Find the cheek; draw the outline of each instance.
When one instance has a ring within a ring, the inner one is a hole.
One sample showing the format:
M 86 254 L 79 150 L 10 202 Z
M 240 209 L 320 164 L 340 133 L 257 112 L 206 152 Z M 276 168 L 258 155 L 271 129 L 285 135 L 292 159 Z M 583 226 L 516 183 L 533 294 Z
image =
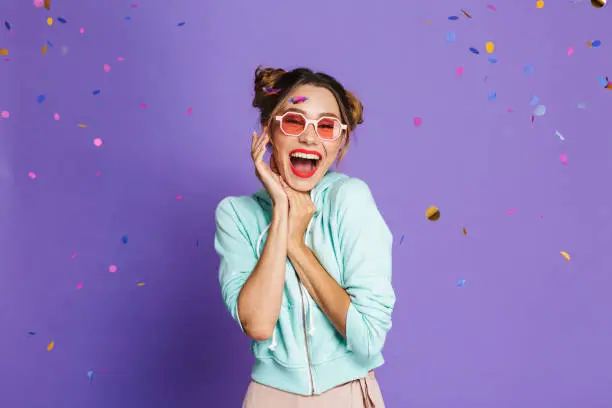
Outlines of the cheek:
M 342 147 L 342 141 L 338 141 L 331 144 L 324 145 L 324 146 L 326 153 L 326 162 L 332 163 L 336 160 Z

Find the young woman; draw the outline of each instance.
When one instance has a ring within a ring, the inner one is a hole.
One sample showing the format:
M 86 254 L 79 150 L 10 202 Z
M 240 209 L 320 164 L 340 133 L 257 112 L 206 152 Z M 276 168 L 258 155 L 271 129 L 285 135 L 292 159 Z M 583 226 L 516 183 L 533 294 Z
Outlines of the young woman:
M 256 174 L 264 188 L 251 196 L 229 197 L 222 200 L 216 210 L 215 248 L 220 257 L 220 281 L 223 299 L 231 314 L 252 342 L 252 351 L 256 359 L 242 408 L 343 407 L 385 407 L 373 370 L 384 362 L 381 352 L 390 327 L 395 298 L 391 282 L 391 260 L 392 236 L 376 205 L 368 187 L 363 181 L 329 170 L 334 161 L 340 161 L 346 151 L 351 134 L 362 121 L 362 104 L 332 77 L 303 68 L 287 71 L 280 69 L 258 68 L 255 73 L 255 96 L 252 105 L 260 110 L 261 134 L 253 133 L 251 152 Z M 268 147 L 272 149 L 269 166 L 262 158 Z

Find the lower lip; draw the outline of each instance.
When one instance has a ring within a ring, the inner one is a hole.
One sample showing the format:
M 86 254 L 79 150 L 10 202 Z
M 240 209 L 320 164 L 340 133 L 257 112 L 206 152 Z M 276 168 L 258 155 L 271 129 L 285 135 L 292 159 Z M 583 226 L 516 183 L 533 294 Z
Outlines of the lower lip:
M 304 179 L 310 178 L 317 170 L 319 165 L 320 159 L 317 162 L 317 164 L 311 172 L 307 173 L 303 173 L 299 172 L 295 169 L 293 165 L 290 160 L 290 166 L 293 173 L 297 176 Z

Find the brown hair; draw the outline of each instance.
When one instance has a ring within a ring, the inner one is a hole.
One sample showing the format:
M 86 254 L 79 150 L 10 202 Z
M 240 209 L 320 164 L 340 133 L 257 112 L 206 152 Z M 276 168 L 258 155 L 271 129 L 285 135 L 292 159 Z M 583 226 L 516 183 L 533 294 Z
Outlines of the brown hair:
M 339 106 L 342 120 L 347 124 L 348 130 L 345 136 L 345 142 L 339 154 L 337 163 L 340 163 L 349 145 L 351 134 L 359 124 L 363 123 L 363 105 L 352 93 L 348 91 L 334 78 L 324 73 L 318 72 L 316 73 L 307 68 L 297 68 L 290 71 L 279 69 L 258 66 L 255 71 L 254 88 L 255 94 L 251 105 L 260 111 L 260 123 L 264 126 L 268 124 L 273 114 L 280 104 L 295 87 L 307 84 L 326 88 L 333 94 Z

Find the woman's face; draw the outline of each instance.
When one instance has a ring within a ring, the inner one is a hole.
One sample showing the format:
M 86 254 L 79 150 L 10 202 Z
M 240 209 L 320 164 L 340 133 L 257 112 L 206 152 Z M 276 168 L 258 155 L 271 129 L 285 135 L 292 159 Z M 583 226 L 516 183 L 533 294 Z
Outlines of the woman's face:
M 272 119 L 270 126 L 270 137 L 273 149 L 273 154 L 278 171 L 288 185 L 296 191 L 308 192 L 313 189 L 326 173 L 337 157 L 341 149 L 346 132 L 342 132 L 342 136 L 334 140 L 324 140 L 319 137 L 313 125 L 309 124 L 302 134 L 298 136 L 288 136 L 281 130 L 280 122 L 275 119 L 286 112 L 296 112 L 301 113 L 308 119 L 316 120 L 322 117 L 335 117 L 342 122 L 339 107 L 334 96 L 328 89 L 311 85 L 297 86 L 289 95 Z M 297 99 L 299 97 L 306 97 L 305 101 L 297 103 L 291 103 L 291 98 Z M 319 160 L 305 160 L 304 157 L 315 157 Z M 325 123 L 320 124 L 324 127 Z

